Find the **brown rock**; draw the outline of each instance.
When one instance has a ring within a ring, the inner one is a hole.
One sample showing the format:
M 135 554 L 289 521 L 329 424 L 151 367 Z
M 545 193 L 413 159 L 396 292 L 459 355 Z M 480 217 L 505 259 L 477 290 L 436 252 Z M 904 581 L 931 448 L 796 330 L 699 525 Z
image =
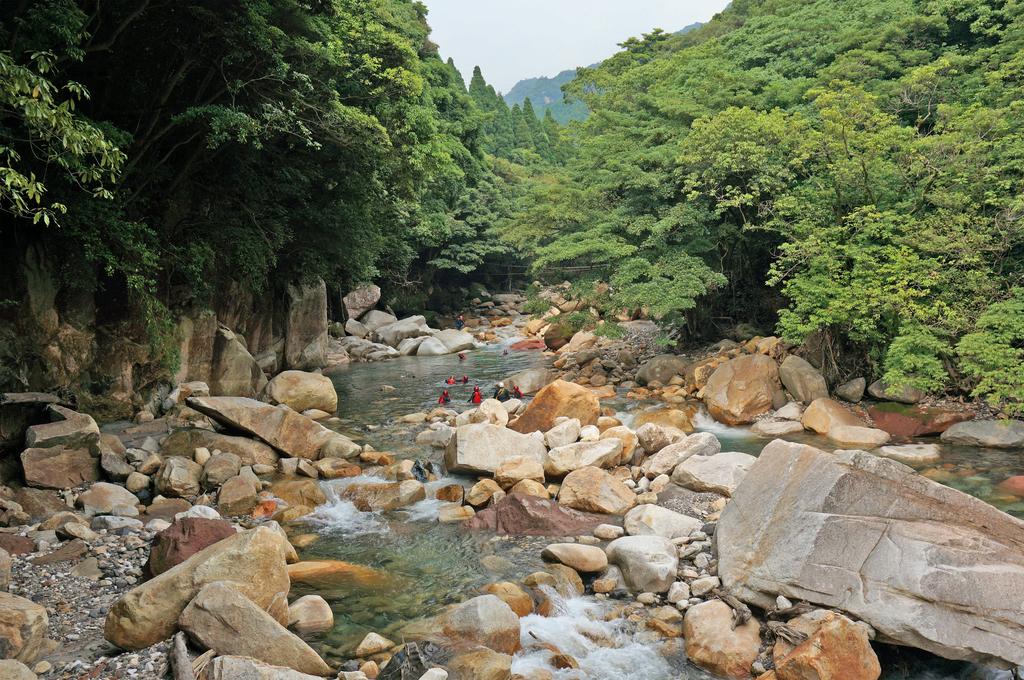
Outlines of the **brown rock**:
M 465 500 L 468 504 L 478 508 L 487 505 L 495 494 L 499 494 L 503 493 L 501 488 L 495 480 L 487 479 L 483 479 L 472 486 L 465 496 Z
M 519 482 L 509 490 L 508 494 L 516 494 L 546 499 L 550 498 L 547 488 L 542 483 L 532 480 L 527 479 Z
M 305 595 L 288 606 L 288 627 L 301 633 L 324 632 L 331 630 L 334 625 L 334 615 L 328 603 L 320 595 Z
M 804 412 L 801 422 L 806 429 L 822 434 L 828 434 L 832 427 L 839 426 L 851 426 L 864 427 L 867 425 L 839 402 L 829 398 L 821 398 L 813 401 Z
M 582 426 L 595 425 L 600 415 L 600 403 L 596 396 L 584 387 L 560 380 L 556 380 L 540 390 L 521 416 L 509 424 L 510 428 L 521 433 L 540 431 L 545 432 L 553 427 L 555 419 L 560 416 L 578 419 Z
M 638 428 L 645 424 L 650 423 L 664 427 L 672 427 L 687 434 L 695 430 L 691 419 L 694 413 L 692 409 L 686 411 L 674 408 L 660 408 L 640 412 L 635 415 L 633 426 Z
M 163 519 L 167 521 L 173 521 L 177 514 L 186 511 L 192 507 L 190 502 L 184 499 L 176 498 L 162 498 L 154 501 L 151 505 L 146 508 L 145 515 L 146 519 Z
M 401 482 L 389 483 L 379 483 L 351 484 L 341 492 L 341 497 L 351 500 L 357 508 L 365 512 L 374 511 L 393 510 L 404 507 L 426 498 L 425 486 L 420 482 L 413 479 Z
M 5 533 L 0 533 L 0 548 L 12 555 L 19 555 L 31 553 L 35 551 L 35 547 L 34 542 L 30 538 L 13 534 Z
M 26 487 L 16 491 L 14 495 L 14 501 L 20 505 L 25 513 L 29 515 L 33 520 L 40 520 L 49 517 L 58 512 L 67 511 L 69 507 L 56 492 L 51 490 L 35 489 Z
M 87 545 L 82 540 L 76 539 L 66 543 L 50 553 L 36 557 L 31 562 L 35 565 L 40 565 L 55 564 L 65 562 L 76 561 L 87 553 Z
M 261 465 L 277 466 L 279 455 L 270 445 L 247 437 L 231 436 L 199 428 L 178 430 L 172 433 L 161 443 L 160 454 L 164 457 L 177 456 L 191 458 L 196 448 L 204 447 L 211 451 L 217 450 L 238 455 L 242 466 Z
M 512 657 L 486 648 L 482 648 L 474 651 L 461 654 L 453 658 L 449 663 L 449 667 L 456 677 L 466 680 L 510 680 Z
M 483 589 L 484 592 L 496 596 L 506 603 L 520 618 L 528 615 L 532 613 L 534 608 L 534 602 L 530 595 L 517 585 L 510 582 L 498 582 L 487 585 Z
M 622 451 L 620 455 L 620 462 L 625 463 L 631 460 L 638 445 L 638 437 L 632 430 L 627 427 L 619 425 L 610 427 L 602 432 L 600 439 L 616 438 L 622 442 Z
M 123 649 L 141 649 L 166 639 L 174 632 L 180 613 L 202 587 L 216 581 L 227 581 L 259 607 L 267 607 L 279 592 L 287 593 L 290 585 L 286 563 L 286 548 L 279 534 L 265 527 L 258 527 L 212 544 L 186 560 L 125 594 L 109 611 L 104 630 L 106 639 Z
M 435 498 L 442 501 L 454 503 L 462 503 L 465 491 L 461 484 L 451 484 L 438 488 L 435 492 Z
M 270 488 L 271 492 L 290 506 L 298 506 L 314 508 L 327 502 L 326 496 L 318 483 L 311 479 L 290 479 L 274 482 Z
M 542 559 L 559 563 L 583 573 L 598 573 L 604 571 L 608 565 L 608 559 L 604 550 L 596 546 L 573 543 L 549 544 L 542 552 Z
M 201 492 L 200 481 L 203 468 L 192 460 L 181 457 L 171 457 L 166 459 L 155 477 L 155 487 L 157 492 L 165 496 L 183 498 L 196 496 Z
M 218 494 L 218 510 L 222 515 L 231 516 L 242 516 L 249 515 L 258 503 L 257 489 L 250 478 L 239 475 L 227 480 L 222 486 Z
M 521 481 L 529 479 L 540 483 L 544 483 L 544 468 L 542 463 L 534 458 L 523 456 L 517 456 L 503 461 L 498 467 L 495 473 L 495 482 L 504 490 L 514 486 Z
M 20 454 L 26 483 L 31 486 L 39 488 L 60 489 L 70 488 L 91 482 L 98 481 L 101 477 L 99 457 L 94 455 L 88 448 L 69 448 L 62 445 L 57 445 L 50 448 L 27 448 Z
M 329 480 L 343 478 L 354 477 L 360 475 L 362 471 L 361 467 L 357 464 L 353 463 L 341 458 L 325 458 L 320 460 L 316 461 L 315 466 L 322 478 Z
M 510 494 L 496 503 L 478 512 L 474 518 L 467 523 L 467 528 L 478 529 L 488 529 L 501 534 L 516 535 L 558 536 L 587 534 L 604 521 L 602 517 L 561 507 L 552 500 L 516 494 Z
M 899 404 L 892 401 L 873 405 L 867 410 L 876 427 L 898 437 L 917 437 L 927 435 L 940 434 L 956 423 L 968 421 L 974 419 L 974 412 L 964 409 L 953 409 Z
M 558 496 L 559 503 L 567 507 L 587 512 L 622 515 L 636 504 L 636 497 L 631 489 L 607 472 L 596 467 L 583 467 L 568 474 L 563 481 Z
M 771 410 L 775 393 L 781 389 L 778 372 L 778 366 L 774 360 L 764 355 L 744 355 L 722 364 L 714 371 L 703 390 L 703 396 L 709 412 L 716 420 L 731 425 L 738 425 L 753 422 L 756 417 Z
M 733 610 L 721 600 L 710 600 L 694 606 L 687 610 L 684 620 L 683 636 L 686 642 L 686 655 L 693 663 L 717 675 L 738 680 L 744 680 L 751 677 L 751 666 L 757 657 L 760 646 L 760 626 L 754 618 L 733 629 Z
M 287 370 L 274 377 L 265 388 L 265 396 L 274 404 L 285 404 L 300 413 L 309 409 L 316 409 L 331 414 L 337 412 L 338 396 L 330 378 L 321 374 L 294 370 Z
M 154 537 L 148 560 L 144 568 L 144 573 L 150 577 L 156 576 L 183 562 L 205 548 L 221 540 L 234 536 L 236 532 L 229 521 L 190 517 L 177 520 L 168 528 L 160 532 Z
M 0 658 L 16 660 L 28 665 L 33 664 L 45 650 L 48 618 L 45 608 L 27 599 L 4 592 L 0 592 Z
M 323 676 L 332 671 L 318 654 L 304 642 L 281 625 L 230 583 L 214 582 L 204 586 L 182 612 L 178 621 L 179 626 L 201 647 L 213 650 L 218 654 L 248 656 L 267 663 L 279 664 L 304 673 Z
M 363 586 L 370 586 L 379 587 L 388 581 L 385 574 L 366 566 L 338 560 L 309 560 L 287 565 L 287 572 L 288 576 L 292 582 L 300 582 L 308 584 L 329 584 L 341 582 L 353 582 Z
M 215 489 L 231 478 L 238 475 L 242 466 L 240 458 L 236 454 L 225 452 L 215 453 L 203 466 L 201 480 L 206 489 Z
M 520 647 L 520 625 L 518 616 L 502 599 L 490 594 L 476 597 L 455 606 L 437 617 L 437 624 L 440 631 L 455 647 L 481 645 L 501 653 L 514 654 Z
M 865 630 L 840 614 L 831 613 L 826 617 L 816 631 L 809 638 L 780 660 L 776 660 L 776 673 L 778 680 L 877 680 L 882 672 Z

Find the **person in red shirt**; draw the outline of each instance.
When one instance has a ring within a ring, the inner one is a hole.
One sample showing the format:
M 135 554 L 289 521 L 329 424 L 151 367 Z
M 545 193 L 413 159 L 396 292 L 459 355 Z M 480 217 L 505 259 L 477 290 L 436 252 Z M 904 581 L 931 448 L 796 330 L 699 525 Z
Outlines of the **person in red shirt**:
M 456 379 L 454 376 L 450 376 L 445 382 L 449 385 L 453 385 L 456 384 Z
M 442 405 L 447 404 L 451 402 L 451 398 L 448 390 L 446 388 L 442 393 L 438 400 L 438 404 Z
M 462 384 L 468 384 L 469 380 L 468 376 L 467 375 L 463 375 L 461 381 Z
M 475 386 L 472 395 L 469 400 L 469 403 L 480 404 L 482 401 L 482 395 L 479 386 Z
M 512 393 L 515 398 L 522 399 L 524 395 L 520 388 L 516 385 L 513 385 Z

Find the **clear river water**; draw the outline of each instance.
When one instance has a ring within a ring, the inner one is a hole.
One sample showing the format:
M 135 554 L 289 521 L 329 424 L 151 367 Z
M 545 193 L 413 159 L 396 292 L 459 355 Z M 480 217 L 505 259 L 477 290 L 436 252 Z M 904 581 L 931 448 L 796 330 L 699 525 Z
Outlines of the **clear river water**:
M 330 602 L 335 614 L 335 629 L 308 640 L 329 659 L 346 659 L 364 635 L 372 630 L 399 642 L 402 629 L 413 621 L 436 614 L 446 606 L 479 595 L 481 586 L 497 581 L 516 581 L 543 567 L 539 552 L 551 539 L 498 536 L 436 521 L 439 502 L 429 498 L 406 509 L 387 513 L 362 513 L 336 493 L 348 483 L 368 480 L 364 477 L 322 483 L 330 500 L 307 519 L 308 530 L 321 537 L 302 552 L 302 558 L 342 560 L 371 567 L 383 576 L 368 581 L 343 576 L 295 586 L 295 595 L 318 593 Z M 440 452 L 413 442 L 424 426 L 397 423 L 399 416 L 434 408 L 446 377 L 469 375 L 470 385 L 450 388 L 454 409 L 465 410 L 472 386 L 477 383 L 488 396 L 495 382 L 521 369 L 543 365 L 547 358 L 537 351 L 502 351 L 513 339 L 509 328 L 504 343 L 468 352 L 465 362 L 455 356 L 405 357 L 385 362 L 351 365 L 331 375 L 339 395 L 341 430 L 356 440 L 400 457 L 440 462 Z M 546 666 L 547 653 L 529 648 L 537 638 L 554 644 L 580 661 L 580 671 L 555 671 L 555 679 L 708 680 L 713 677 L 689 664 L 675 646 L 663 644 L 649 632 L 638 631 L 625 621 L 603 621 L 610 604 L 590 597 L 563 602 L 558 617 L 531 616 L 523 619 L 524 651 L 515 657 L 513 673 Z M 928 475 L 995 504 L 1018 516 L 1024 516 L 1024 502 L 999 493 L 995 485 L 1007 476 L 1024 473 L 1021 453 L 943 446 L 943 460 Z M 880 654 L 885 680 L 1009 680 L 1009 673 L 941 660 L 914 650 L 882 648 Z M 699 414 L 697 430 L 712 431 L 722 442 L 722 449 L 757 454 L 766 442 L 743 428 L 727 427 Z M 652 404 L 639 404 L 620 396 L 609 404 L 628 425 L 633 412 Z M 467 486 L 476 480 L 445 478 L 428 487 L 460 482 Z M 796 437 L 820 445 L 822 441 L 810 435 Z

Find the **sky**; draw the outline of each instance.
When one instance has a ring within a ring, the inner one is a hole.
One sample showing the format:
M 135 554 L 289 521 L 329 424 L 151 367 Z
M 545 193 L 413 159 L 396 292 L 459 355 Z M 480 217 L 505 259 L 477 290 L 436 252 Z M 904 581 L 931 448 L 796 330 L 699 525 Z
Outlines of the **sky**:
M 506 92 L 521 79 L 539 76 L 552 76 L 563 70 L 593 64 L 615 53 L 620 42 L 658 28 L 673 32 L 697 21 L 706 21 L 728 4 L 728 0 L 424 0 L 430 12 L 428 20 L 433 30 L 431 40 L 439 45 L 443 58 L 452 57 L 468 82 L 475 65 L 480 65 L 486 80 L 500 91 Z

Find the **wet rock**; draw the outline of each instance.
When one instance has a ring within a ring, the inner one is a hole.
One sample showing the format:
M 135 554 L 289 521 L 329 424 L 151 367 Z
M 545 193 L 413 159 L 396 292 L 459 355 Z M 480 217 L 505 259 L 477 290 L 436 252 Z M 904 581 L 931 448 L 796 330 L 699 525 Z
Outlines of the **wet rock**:
M 685 614 L 683 635 L 686 641 L 686 654 L 692 662 L 718 676 L 742 680 L 751 677 L 751 666 L 757 657 L 760 646 L 760 625 L 753 617 L 741 626 L 733 627 L 733 610 L 721 600 L 710 600 L 689 608 Z
M 757 436 L 769 438 L 774 438 L 804 432 L 804 427 L 800 422 L 796 422 L 789 420 L 780 420 L 776 421 L 766 420 L 762 420 L 754 424 L 751 428 L 751 432 Z
M 484 648 L 458 655 L 452 659 L 449 665 L 453 673 L 457 674 L 457 677 L 469 680 L 509 680 L 511 673 L 512 656 Z
M 621 569 L 625 581 L 632 593 L 648 592 L 661 593 L 667 592 L 675 580 L 678 563 L 676 547 L 670 540 L 659 536 L 643 535 L 639 536 L 627 536 L 614 540 L 608 545 L 606 550 L 608 561 Z
M 856 426 L 839 425 L 831 428 L 828 434 L 829 439 L 846 447 L 864 449 L 864 450 L 876 448 L 888 442 L 891 436 L 886 432 L 875 428 Z
M 561 380 L 557 380 L 540 390 L 521 416 L 509 424 L 510 428 L 521 433 L 530 433 L 535 431 L 546 432 L 554 426 L 557 417 L 577 418 L 582 426 L 595 425 L 600 415 L 600 405 L 596 396 L 587 388 Z
M 546 450 L 543 443 L 534 437 L 505 428 L 485 423 L 459 426 L 456 435 L 445 452 L 445 465 L 449 472 L 464 474 L 494 474 L 501 463 L 510 458 L 524 456 L 540 461 L 544 460 Z
M 568 474 L 563 481 L 557 498 L 562 505 L 582 511 L 609 514 L 623 514 L 636 503 L 636 495 L 618 479 L 601 469 L 593 467 L 583 467 Z
M 891 401 L 909 404 L 914 404 L 923 400 L 927 395 L 922 391 L 907 385 L 900 388 L 895 388 L 888 385 L 881 379 L 870 384 L 867 389 L 868 393 L 874 398 L 885 401 Z
M 548 561 L 560 563 L 582 573 L 598 573 L 604 571 L 608 565 L 608 559 L 604 551 L 600 547 L 571 543 L 549 544 L 542 552 L 542 558 Z
M 783 385 L 797 401 L 807 404 L 819 398 L 827 398 L 829 394 L 827 384 L 822 374 L 807 361 L 795 355 L 788 355 L 779 367 L 779 378 Z
M 216 542 L 179 564 L 125 594 L 108 612 L 104 631 L 106 639 L 123 649 L 142 649 L 167 638 L 174 632 L 180 613 L 201 588 L 216 581 L 226 581 L 261 608 L 266 608 L 279 593 L 288 593 L 290 583 L 286 563 L 286 549 L 280 536 L 269 528 L 259 527 Z
M 328 480 L 358 476 L 361 472 L 361 467 L 357 464 L 351 462 L 340 458 L 327 458 L 316 461 L 315 467 L 321 477 Z
M 978 420 L 955 424 L 945 431 L 941 436 L 942 441 L 953 444 L 995 448 L 1019 448 L 1024 447 L 1024 421 L 1006 419 L 1004 420 Z
M 334 625 L 334 617 L 333 612 L 327 602 L 318 595 L 305 595 L 288 606 L 288 627 L 293 629 L 300 633 L 326 632 L 332 629 Z
M 547 476 L 555 478 L 562 477 L 568 473 L 586 466 L 605 468 L 614 467 L 619 463 L 622 451 L 622 442 L 615 438 L 602 440 L 580 442 L 552 449 L 546 454 L 543 466 L 544 472 Z
M 634 508 L 627 513 L 624 520 L 624 530 L 630 535 L 652 535 L 670 539 L 688 536 L 702 527 L 702 521 L 657 505 L 645 504 Z
M 201 492 L 200 481 L 202 473 L 202 468 L 192 460 L 180 457 L 171 457 L 165 459 L 155 478 L 155 487 L 157 492 L 165 496 L 182 498 L 195 497 Z
M 498 582 L 484 586 L 483 591 L 488 594 L 495 595 L 507 604 L 520 618 L 528 615 L 532 613 L 534 608 L 534 603 L 532 598 L 519 585 L 509 582 Z
M 933 444 L 909 444 L 907 445 L 899 445 L 883 446 L 873 452 L 877 455 L 891 459 L 908 465 L 915 466 L 941 461 L 941 454 L 938 446 Z
M 408 480 L 403 482 L 387 483 L 381 483 L 351 484 L 342 491 L 341 496 L 352 501 L 359 510 L 366 511 L 378 511 L 393 510 L 407 506 L 426 498 L 425 486 L 417 480 Z
M 731 425 L 738 425 L 753 422 L 756 417 L 771 410 L 774 396 L 781 387 L 777 365 L 773 359 L 762 355 L 745 355 L 724 363 L 714 371 L 703 390 L 703 397 L 709 412 L 716 420 Z
M 27 599 L 4 592 L 0 592 L 0 657 L 14 660 L 31 665 L 45 652 L 48 617 L 44 607 Z
M 601 517 L 566 508 L 551 500 L 512 493 L 491 506 L 477 513 L 475 517 L 466 524 L 469 529 L 488 529 L 499 534 L 512 535 L 563 536 L 587 533 L 603 521 Z
M 285 628 L 230 583 L 215 582 L 203 586 L 181 614 L 178 623 L 191 639 L 204 648 L 214 650 L 219 654 L 247 656 L 268 663 L 280 664 L 300 672 L 323 676 L 330 673 L 330 667 L 303 641 Z
M 267 384 L 264 393 L 272 404 L 284 404 L 300 413 L 309 409 L 317 409 L 330 414 L 337 411 L 338 397 L 331 379 L 321 374 L 294 370 L 288 370 L 277 375 Z
M 481 645 L 500 653 L 513 654 L 520 648 L 520 625 L 518 615 L 503 601 L 494 595 L 489 594 L 476 597 L 453 607 L 438 617 L 437 621 L 439 632 L 456 646 L 464 645 L 469 646 Z
M 183 562 L 205 548 L 236 533 L 229 521 L 200 518 L 185 518 L 176 521 L 168 528 L 158 533 L 154 538 L 148 561 L 143 571 L 150 577 L 156 576 Z
M 648 424 L 652 424 L 667 428 L 673 428 L 685 433 L 693 432 L 694 428 L 691 418 L 691 412 L 675 408 L 664 408 L 660 407 L 639 412 L 634 416 L 634 426 L 638 428 Z
M 290 506 L 307 508 L 311 510 L 322 504 L 326 503 L 326 496 L 320 486 L 314 479 L 288 479 L 274 482 L 271 487 L 271 492 L 277 497 L 283 500 Z
M 801 420 L 803 428 L 822 434 L 828 434 L 833 427 L 842 426 L 866 427 L 865 423 L 840 403 L 831 399 L 823 398 L 813 401 L 805 411 Z
M 1024 664 L 1024 614 L 1008 605 L 1016 593 L 1024 593 L 1024 523 L 971 496 L 938 484 L 897 463 L 860 451 L 840 451 L 832 455 L 811 447 L 776 440 L 766 447 L 722 514 L 715 531 L 719 555 L 718 571 L 726 588 L 743 600 L 766 608 L 780 595 L 846 611 L 876 628 L 880 640 L 921 648 L 944 657 L 985 663 Z
M 940 434 L 956 423 L 967 421 L 973 419 L 974 413 L 962 408 L 954 409 L 939 407 L 928 407 L 917 405 L 907 405 L 889 402 L 871 406 L 868 411 L 876 427 L 898 437 L 917 437 L 932 434 Z
M 70 488 L 91 482 L 97 481 L 101 478 L 99 457 L 95 455 L 87 448 L 70 448 L 60 444 L 47 448 L 27 448 L 20 454 L 25 480 L 28 485 L 39 488 L 60 489 Z

